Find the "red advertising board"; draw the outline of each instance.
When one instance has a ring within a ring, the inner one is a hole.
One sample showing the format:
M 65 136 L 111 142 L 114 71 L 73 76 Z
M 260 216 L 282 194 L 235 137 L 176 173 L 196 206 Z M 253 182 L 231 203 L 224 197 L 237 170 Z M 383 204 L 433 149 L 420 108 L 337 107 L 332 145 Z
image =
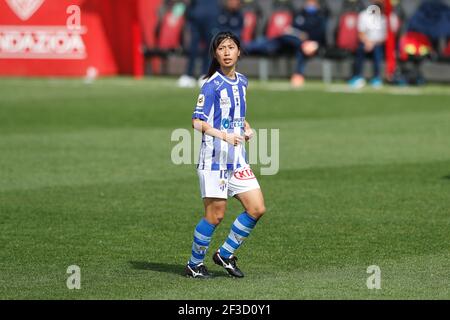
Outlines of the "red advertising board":
M 143 63 L 141 51 L 141 30 L 138 17 L 138 0 L 0 0 L 0 75 L 35 76 L 83 76 L 89 73 L 101 75 L 132 74 L 139 76 L 143 74 Z

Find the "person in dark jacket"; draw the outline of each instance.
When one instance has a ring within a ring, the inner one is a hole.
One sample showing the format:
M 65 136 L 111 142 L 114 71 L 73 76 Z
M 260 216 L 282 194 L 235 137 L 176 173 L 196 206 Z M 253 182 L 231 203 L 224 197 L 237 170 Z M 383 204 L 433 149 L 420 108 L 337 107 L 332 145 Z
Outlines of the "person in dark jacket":
M 426 1 L 421 4 L 408 23 L 407 27 L 407 31 L 412 31 L 421 33 L 427 35 L 434 44 L 437 44 L 438 40 L 442 38 L 446 38 L 450 37 L 450 6 L 442 0 L 432 0 L 430 1 Z
M 241 10 L 241 0 L 226 0 L 225 4 L 220 14 L 218 19 L 219 27 L 220 31 L 227 31 L 231 32 L 235 35 L 240 39 L 242 34 L 242 32 L 244 25 L 244 18 L 243 14 Z
M 301 40 L 300 47 L 296 54 L 297 62 L 295 71 L 291 79 L 291 84 L 295 87 L 303 86 L 304 82 L 304 74 L 307 57 L 313 56 L 321 46 L 325 46 L 326 28 L 326 17 L 325 12 L 321 9 L 318 0 L 308 0 L 302 10 L 294 15 L 292 30 L 298 37 Z
M 307 57 L 310 57 L 317 53 L 319 47 L 325 43 L 326 25 L 326 14 L 321 8 L 318 0 L 307 0 L 301 10 L 293 14 L 293 24 L 286 29 L 281 36 L 276 37 L 272 39 L 262 38 L 248 44 L 244 48 L 247 53 L 251 53 L 272 55 L 287 51 L 295 52 L 297 63 L 291 78 L 291 85 L 294 87 L 302 87 L 304 84 L 304 74 Z
M 191 35 L 191 39 L 189 49 L 189 53 L 187 66 L 185 74 L 180 77 L 177 84 L 181 87 L 194 87 L 198 83 L 194 77 L 195 65 L 199 52 L 202 59 L 202 68 L 200 79 L 202 79 L 202 75 L 206 74 L 210 63 L 209 52 L 208 46 L 214 35 L 219 31 L 218 20 L 220 12 L 220 7 L 219 0 L 190 0 L 186 12 L 187 21 L 190 27 Z M 201 48 L 201 43 L 204 46 Z
M 407 56 L 401 59 L 400 68 L 401 74 L 396 82 L 401 85 L 411 84 L 418 85 L 422 85 L 426 83 L 424 75 L 421 69 L 425 58 L 440 51 L 442 44 L 449 44 L 450 34 L 450 6 L 443 0 L 432 0 L 422 2 L 408 22 L 406 30 L 409 34 L 408 38 L 411 40 L 414 39 L 413 46 L 418 54 L 412 53 L 410 57 Z

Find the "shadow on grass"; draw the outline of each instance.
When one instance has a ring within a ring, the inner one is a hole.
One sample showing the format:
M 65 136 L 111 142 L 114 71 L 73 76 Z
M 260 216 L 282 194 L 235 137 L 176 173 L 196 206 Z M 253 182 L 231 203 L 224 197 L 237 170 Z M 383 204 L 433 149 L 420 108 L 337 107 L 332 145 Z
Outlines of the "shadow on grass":
M 446 179 L 450 180 L 450 175 L 449 175 L 442 177 L 442 179 Z
M 182 265 L 177 264 L 157 263 L 141 261 L 129 261 L 129 263 L 133 269 L 144 270 L 148 270 L 158 272 L 170 273 L 179 275 L 183 275 L 184 273 L 184 266 Z
M 146 270 L 158 272 L 173 274 L 185 277 L 184 272 L 185 266 L 177 264 L 159 263 L 150 262 L 142 261 L 129 261 L 129 263 L 133 269 L 142 270 Z M 218 273 L 214 272 L 212 277 L 228 277 L 227 273 Z

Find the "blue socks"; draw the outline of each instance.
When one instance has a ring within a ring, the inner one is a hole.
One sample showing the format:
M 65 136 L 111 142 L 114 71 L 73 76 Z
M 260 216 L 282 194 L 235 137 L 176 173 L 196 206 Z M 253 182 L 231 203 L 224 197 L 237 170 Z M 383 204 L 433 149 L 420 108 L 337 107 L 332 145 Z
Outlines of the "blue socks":
M 257 220 L 249 215 L 247 212 L 243 212 L 242 214 L 237 217 L 232 226 L 228 237 L 220 249 L 220 256 L 228 259 L 241 245 L 243 242 L 249 235 L 255 226 L 257 222 Z
M 192 254 L 188 264 L 193 267 L 203 262 L 206 253 L 210 244 L 212 235 L 214 232 L 216 225 L 210 224 L 207 220 L 203 218 L 198 224 L 195 229 L 194 236 L 192 248 Z
M 244 212 L 239 215 L 232 225 L 230 232 L 226 240 L 219 250 L 220 250 L 219 255 L 228 259 L 242 244 L 243 242 L 249 235 L 257 223 L 256 219 L 250 216 L 247 212 Z M 212 236 L 215 230 L 216 226 L 209 223 L 204 217 L 198 224 L 195 229 L 191 257 L 189 261 L 189 266 L 194 267 L 202 263 L 203 263 L 205 256 L 210 244 Z

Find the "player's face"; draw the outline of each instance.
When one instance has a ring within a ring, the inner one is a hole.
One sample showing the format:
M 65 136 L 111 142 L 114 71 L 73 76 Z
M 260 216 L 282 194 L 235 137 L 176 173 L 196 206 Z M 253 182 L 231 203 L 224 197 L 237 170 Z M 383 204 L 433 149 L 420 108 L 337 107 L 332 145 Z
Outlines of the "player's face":
M 229 68 L 235 66 L 237 62 L 240 55 L 240 51 L 238 47 L 235 42 L 231 39 L 226 39 L 220 43 L 216 50 L 216 57 L 221 67 L 224 67 Z

